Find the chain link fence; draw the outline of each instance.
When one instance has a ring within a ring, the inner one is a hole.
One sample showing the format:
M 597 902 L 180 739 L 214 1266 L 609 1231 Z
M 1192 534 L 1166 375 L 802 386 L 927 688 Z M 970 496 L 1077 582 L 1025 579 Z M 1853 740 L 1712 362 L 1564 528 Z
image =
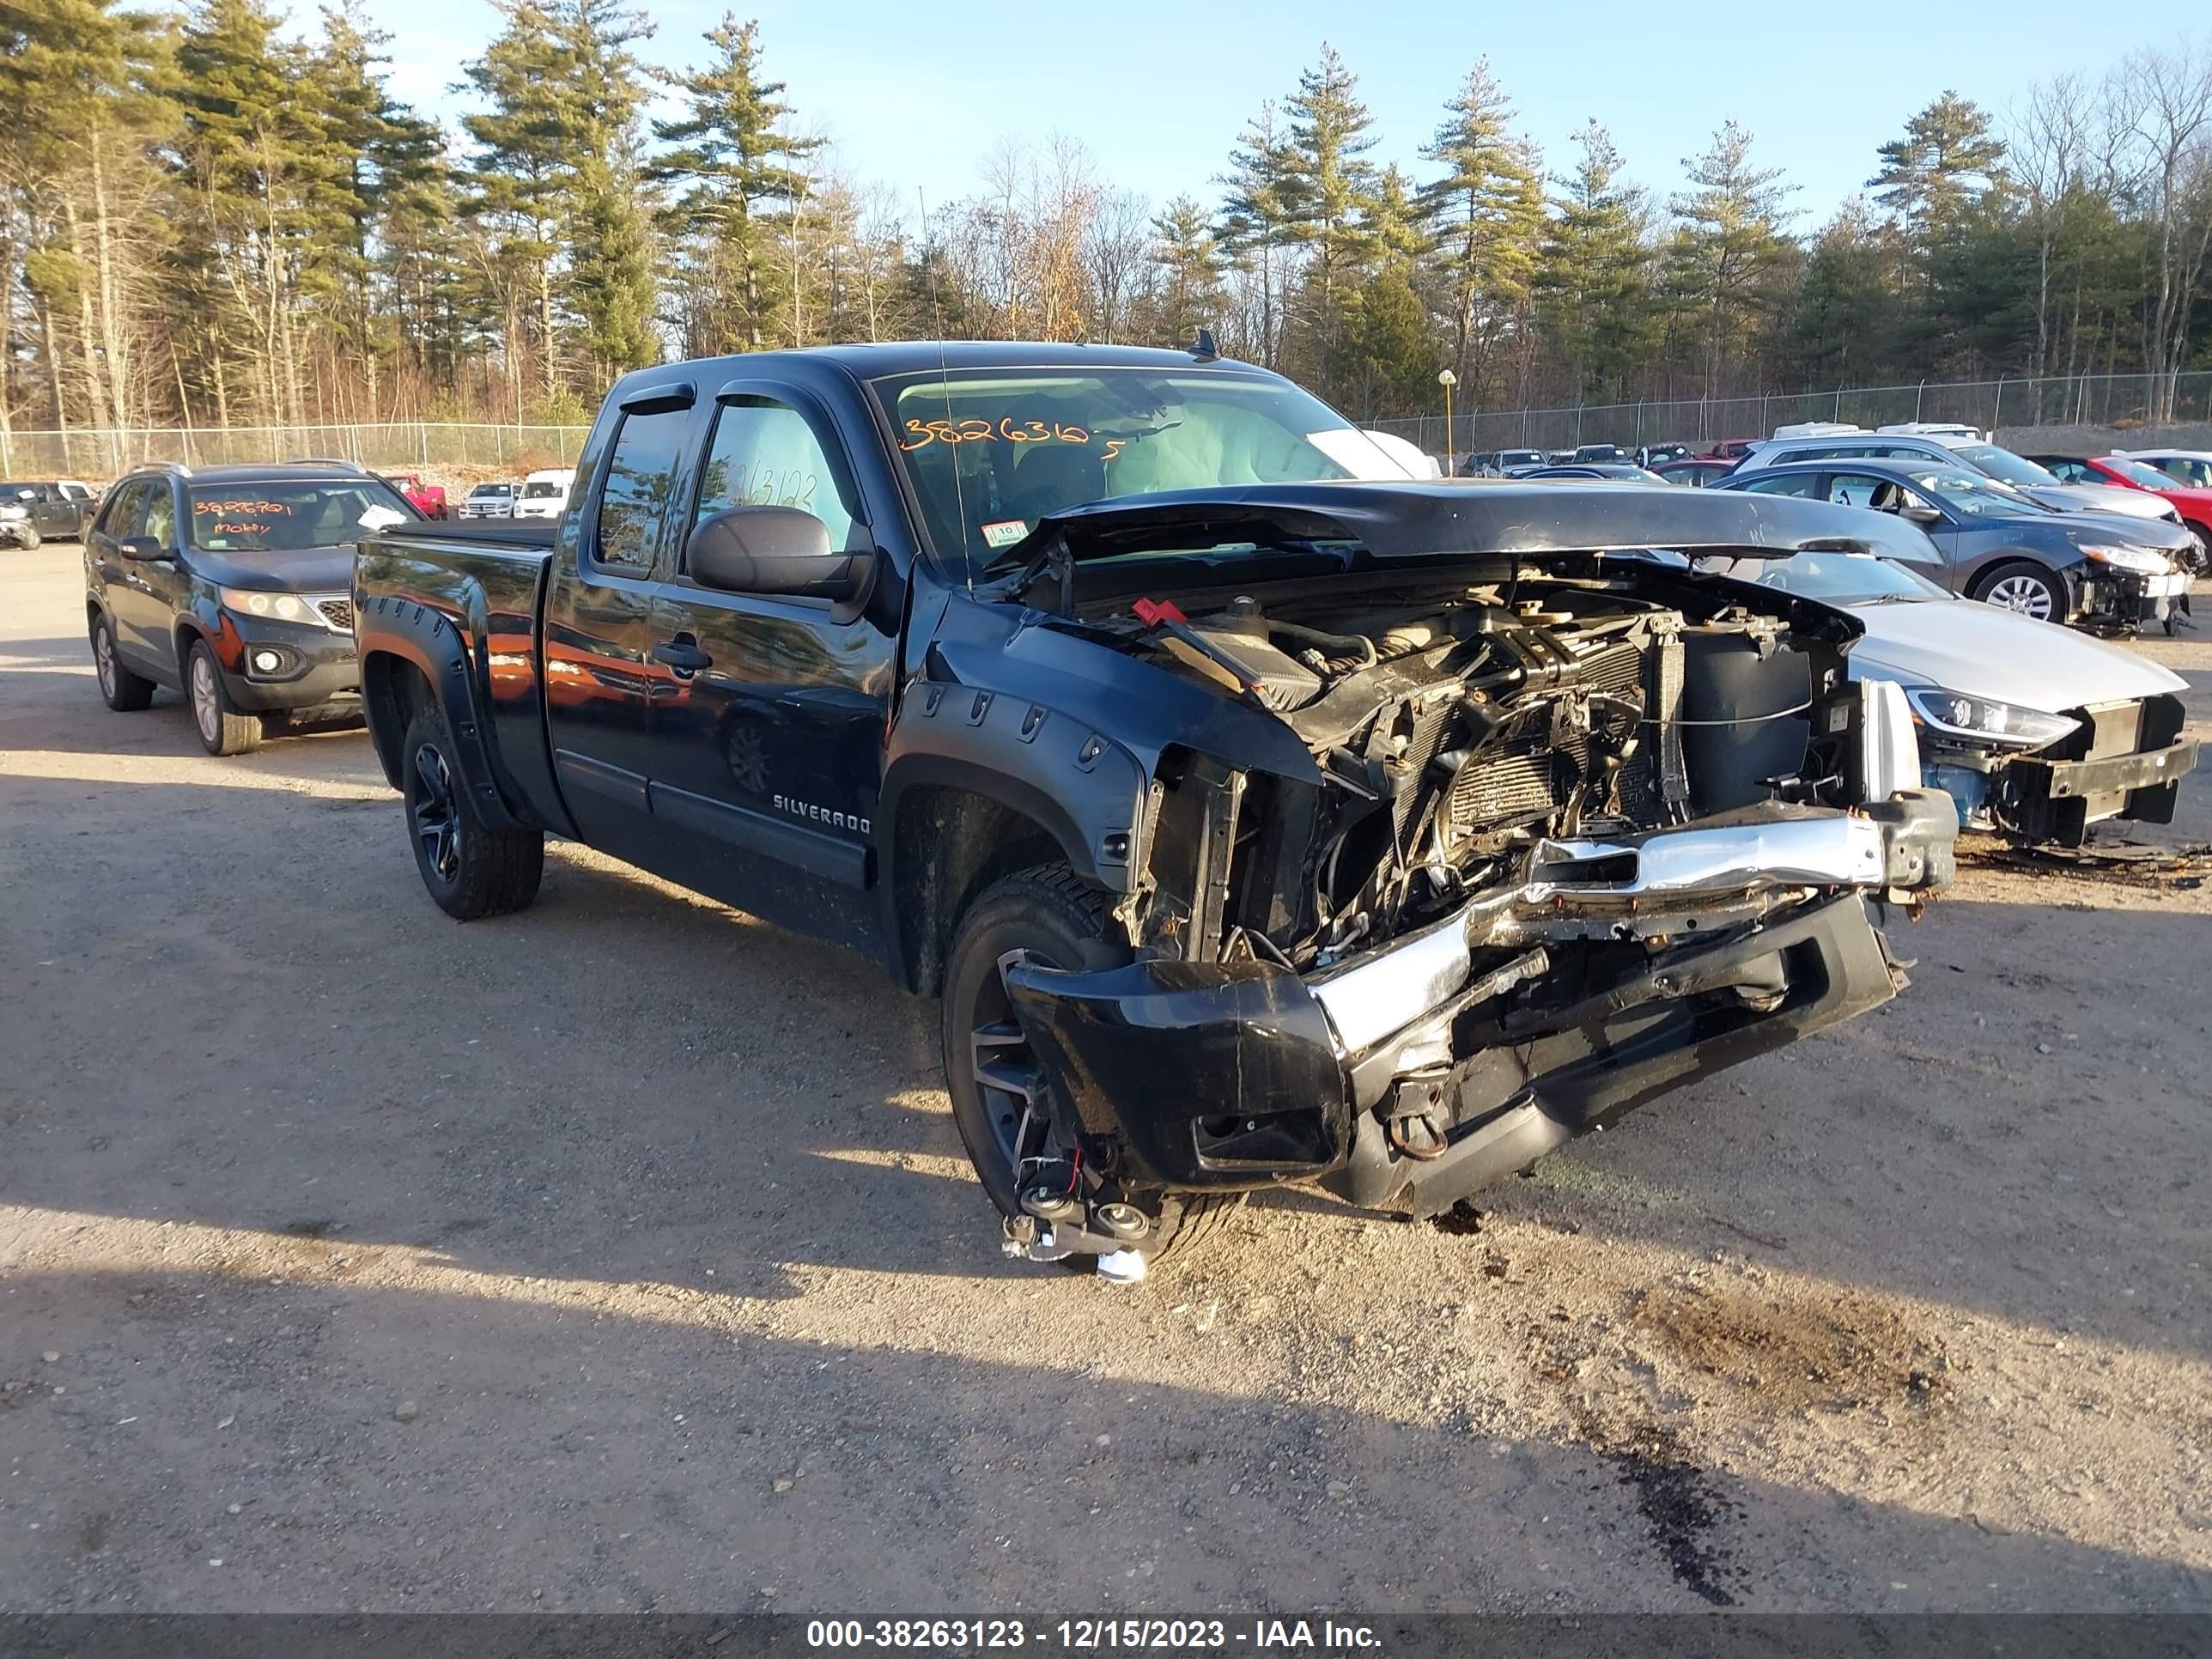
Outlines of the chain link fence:
M 1372 422 L 1370 427 L 1402 435 L 1431 455 L 1515 448 L 1555 450 L 1607 442 L 1626 449 L 1669 441 L 1704 446 L 1729 439 L 1770 437 L 1778 425 L 1817 421 L 1850 423 L 1868 428 L 1916 421 L 1964 423 L 1984 429 L 2088 426 L 2123 433 L 2148 428 L 2150 411 L 2163 405 L 2169 412 L 2158 428 L 2212 423 L 2212 371 L 2166 377 L 2142 374 L 2060 376 L 1852 388 L 1812 393 L 1664 401 L 1506 411 L 1455 411 L 1449 445 L 1442 416 Z
M 1732 438 L 1770 436 L 1778 425 L 1818 420 L 1872 427 L 1911 421 L 1960 422 L 1987 429 L 2086 426 L 2120 434 L 2148 428 L 2149 411 L 2163 404 L 2172 412 L 2159 428 L 2212 424 L 2212 371 L 2166 378 L 2142 374 L 2060 376 L 1841 389 L 1815 393 L 1655 401 L 1534 410 L 1456 412 L 1448 445 L 1442 415 L 1373 422 L 1371 427 L 1403 436 L 1432 455 L 1522 447 L 1551 451 L 1607 442 L 1628 449 L 1665 441 L 1705 445 Z M 110 477 L 146 461 L 174 460 L 195 466 L 339 457 L 385 471 L 447 466 L 568 465 L 578 457 L 587 426 L 393 422 L 283 427 L 96 428 L 0 431 L 0 478 Z
M 95 428 L 0 432 L 0 478 L 107 478 L 147 461 L 178 461 L 198 466 L 316 459 L 344 459 L 379 471 L 402 471 L 442 466 L 562 466 L 575 461 L 588 427 L 402 422 L 288 427 Z

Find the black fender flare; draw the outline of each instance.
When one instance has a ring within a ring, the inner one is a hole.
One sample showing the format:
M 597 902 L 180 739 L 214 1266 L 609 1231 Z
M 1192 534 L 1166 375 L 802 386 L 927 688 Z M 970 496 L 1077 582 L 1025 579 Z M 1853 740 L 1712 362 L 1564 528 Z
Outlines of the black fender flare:
M 471 799 L 488 826 L 496 829 L 532 828 L 514 812 L 499 787 L 466 640 L 451 616 L 434 607 L 390 594 L 368 599 L 361 630 L 363 688 L 367 693 L 372 663 L 380 654 L 407 662 L 422 673 L 442 704 Z
M 1144 863 L 1150 776 L 1135 755 L 1085 720 L 1019 697 L 939 680 L 911 686 L 889 738 L 876 817 L 886 938 L 897 939 L 899 894 L 913 878 L 901 865 L 897 831 L 903 798 L 916 787 L 934 787 L 963 789 L 1012 807 L 1043 828 L 1076 875 L 1121 899 L 1135 892 Z

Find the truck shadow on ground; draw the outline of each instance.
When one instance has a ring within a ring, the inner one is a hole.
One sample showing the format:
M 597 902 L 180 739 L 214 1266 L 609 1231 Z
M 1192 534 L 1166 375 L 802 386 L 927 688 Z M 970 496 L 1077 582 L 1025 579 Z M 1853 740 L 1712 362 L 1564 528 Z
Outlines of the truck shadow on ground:
M 0 1369 L 0 1450 L 17 1466 L 8 1503 L 39 1527 L 9 1526 L 0 1546 L 0 1601 L 20 1611 L 472 1608 L 1103 1613 L 1230 1609 L 1683 1610 L 1694 1608 L 2212 1609 L 2212 1577 L 2172 1561 L 1806 1486 L 1741 1478 L 1697 1466 L 1653 1423 L 1638 1440 L 1597 1445 L 1409 1419 L 1407 1403 L 1258 1396 L 1238 1383 L 1234 1339 L 1183 1336 L 1121 1355 L 1089 1355 L 1057 1329 L 1091 1323 L 1082 1285 L 983 1302 L 968 1329 L 887 1328 L 865 1340 L 753 1328 L 742 1298 L 680 1310 L 600 1297 L 564 1302 L 149 1267 L 137 1271 L 47 1270 L 10 1276 L 11 1345 Z
M 754 1296 L 799 1295 L 816 1269 L 964 1278 L 1035 1276 L 998 1256 L 996 1222 L 969 1176 L 940 1091 L 931 1014 L 857 956 L 804 941 L 573 848 L 556 851 L 538 907 L 499 921 L 456 927 L 422 897 L 393 804 L 265 789 L 9 779 L 0 818 L 21 884 L 6 981 L 20 1056 L 0 1088 L 0 1124 L 13 1138 L 0 1200 L 40 1209 L 185 1222 L 418 1253 L 484 1273 L 700 1285 L 708 1267 Z M 2183 1352 L 2203 1352 L 2202 1304 L 2184 1270 L 2204 1255 L 2197 1079 L 2212 1054 L 2201 997 L 2202 918 L 1949 903 L 1911 937 L 1921 984 L 1870 1018 L 1668 1098 L 1475 1202 L 1510 1218 L 1698 1253 L 1729 1249 L 1802 1274 Z M 1314 1249 L 1360 1222 L 1323 1198 L 1271 1194 L 1223 1249 L 1272 1250 L 1274 1228 L 1304 1229 Z

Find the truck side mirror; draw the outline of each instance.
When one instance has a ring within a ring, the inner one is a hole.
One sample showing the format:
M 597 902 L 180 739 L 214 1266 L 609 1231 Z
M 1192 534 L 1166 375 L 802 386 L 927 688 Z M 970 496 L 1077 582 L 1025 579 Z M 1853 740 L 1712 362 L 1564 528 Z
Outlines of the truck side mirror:
M 816 516 L 793 507 L 740 504 L 702 521 L 692 532 L 686 544 L 685 562 L 687 574 L 702 586 L 725 592 L 849 601 L 859 596 L 866 584 L 872 556 L 866 551 L 842 552 L 831 549 L 827 526 Z

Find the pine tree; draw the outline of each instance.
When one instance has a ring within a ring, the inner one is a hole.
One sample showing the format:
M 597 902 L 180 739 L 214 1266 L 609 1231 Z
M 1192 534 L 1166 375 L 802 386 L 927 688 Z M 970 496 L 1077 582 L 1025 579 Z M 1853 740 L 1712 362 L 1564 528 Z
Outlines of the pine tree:
M 44 0 L 36 5 L 0 4 L 0 107 L 14 113 L 0 124 L 0 432 L 8 428 L 19 274 L 31 303 L 54 422 L 68 424 L 70 377 L 76 377 L 82 415 L 95 425 L 143 418 L 143 337 L 156 307 L 155 267 L 165 249 L 166 219 L 158 209 L 162 186 L 152 149 L 173 134 L 176 109 L 161 89 L 170 46 L 165 20 L 102 0 Z
M 1204 210 L 1190 196 L 1178 197 L 1152 223 L 1154 241 L 1151 259 L 1160 273 L 1159 336 L 1162 343 L 1185 344 L 1194 338 L 1199 327 L 1214 325 L 1225 299 L 1222 288 L 1224 261 Z
M 641 66 L 629 47 L 653 33 L 642 16 L 612 0 L 561 0 L 555 11 L 559 45 L 574 75 L 564 102 L 570 147 L 563 228 L 570 270 L 568 298 L 594 370 L 593 396 L 621 372 L 657 361 L 661 352 L 653 327 L 658 300 L 653 221 L 641 160 L 641 112 L 647 93 Z
M 792 201 L 799 191 L 799 167 L 820 142 L 796 137 L 782 129 L 791 108 L 780 99 L 785 84 L 758 78 L 757 24 L 727 15 L 703 36 L 714 54 L 701 70 L 673 78 L 687 105 L 682 118 L 654 124 L 655 137 L 674 147 L 655 158 L 649 176 L 684 186 L 665 216 L 672 230 L 703 240 L 699 257 L 712 291 L 696 298 L 700 337 L 691 349 L 714 353 L 738 343 L 758 349 L 769 304 L 763 288 L 766 238 L 758 222 L 765 201 Z
M 1317 65 L 1302 74 L 1297 90 L 1285 104 L 1288 124 L 1285 186 L 1291 238 L 1310 251 L 1309 278 L 1317 313 L 1313 323 L 1323 362 L 1331 356 L 1339 331 L 1339 288 L 1375 256 L 1376 244 L 1367 221 L 1375 194 L 1376 172 L 1363 158 L 1375 146 L 1371 114 L 1357 96 L 1357 80 L 1334 47 L 1324 42 Z
M 1909 120 L 1904 136 L 1880 147 L 1881 169 L 1869 182 L 1880 201 L 1901 220 L 1924 258 L 1970 204 L 2001 183 L 2006 146 L 1992 135 L 1990 118 L 1975 105 L 1948 89 Z
M 1446 116 L 1423 154 L 1447 169 L 1422 192 L 1431 226 L 1436 270 L 1448 292 L 1452 330 L 1450 359 L 1470 404 L 1483 394 L 1487 347 L 1528 301 L 1545 226 L 1539 161 L 1532 147 L 1510 132 L 1511 106 L 1484 60 L 1479 60 L 1448 106 Z
M 212 348 L 217 356 L 244 347 L 258 403 L 270 421 L 302 423 L 306 336 L 317 305 L 328 303 L 341 285 L 345 212 L 341 200 L 344 165 L 317 98 L 296 94 L 313 77 L 307 50 L 276 38 L 277 19 L 256 0 L 207 0 L 186 21 L 175 57 L 174 95 L 184 117 L 183 177 L 197 213 L 186 237 L 202 250 L 203 281 L 236 332 Z
M 1629 378 L 1648 362 L 1656 349 L 1652 257 L 1647 240 L 1649 211 L 1644 195 L 1624 179 L 1622 158 L 1603 127 L 1593 119 L 1574 137 L 1578 160 L 1573 172 L 1559 178 L 1532 285 L 1543 337 L 1567 369 L 1577 401 L 1611 401 L 1624 397 Z
M 1791 255 L 1783 231 L 1784 204 L 1790 187 L 1779 184 L 1780 169 L 1756 169 L 1749 161 L 1752 135 L 1731 119 L 1720 127 L 1705 155 L 1683 162 L 1692 189 L 1671 198 L 1668 205 L 1677 222 L 1666 252 L 1665 275 L 1669 297 L 1695 325 L 1702 342 L 1705 396 L 1719 396 L 1723 374 L 1732 356 L 1741 351 L 1755 324 L 1775 309 L 1777 283 Z
M 1885 253 L 1863 199 L 1854 199 L 1818 234 L 1808 253 L 1786 343 L 1788 373 L 1797 386 L 1810 387 L 1870 384 L 1876 380 L 1895 335 L 1894 293 L 1887 277 Z
M 1230 172 L 1218 181 L 1227 187 L 1217 239 L 1220 246 L 1254 276 L 1259 286 L 1259 361 L 1271 368 L 1278 362 L 1281 334 L 1281 307 L 1293 242 L 1292 158 L 1286 135 L 1279 128 L 1277 106 L 1270 100 L 1244 130 L 1231 157 Z

